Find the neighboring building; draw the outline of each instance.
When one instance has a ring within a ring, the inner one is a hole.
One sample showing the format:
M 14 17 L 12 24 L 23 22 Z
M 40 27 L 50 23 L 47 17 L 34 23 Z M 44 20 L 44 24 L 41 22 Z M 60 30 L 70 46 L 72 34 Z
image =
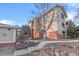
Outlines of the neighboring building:
M 16 31 L 16 43 L 19 39 L 21 31 L 21 27 L 19 25 L 15 25 Z
M 16 31 L 16 35 L 19 36 L 20 35 L 21 27 L 19 25 L 15 25 Z
M 47 18 L 49 21 L 47 22 L 51 21 L 51 20 L 53 16 L 52 16 L 54 12 L 54 16 L 53 20 L 54 20 L 47 31 L 46 36 L 47 34 L 47 38 L 52 39 L 63 39 L 67 37 L 67 33 L 65 32 L 67 32 L 66 21 L 67 20 L 65 20 L 67 16 L 65 11 L 64 8 L 63 8 L 60 6 L 55 6 L 55 7 L 49 10 L 44 14 L 42 16 L 38 17 L 33 20 L 30 20 L 29 25 L 31 29 L 30 31 L 32 38 L 43 38 L 44 36 L 43 32 L 41 31 L 37 31 L 38 28 L 37 27 L 39 24 L 38 25 L 39 21 L 41 25 L 42 23 L 43 25 L 42 21 L 45 20 L 42 18 L 46 16 Z M 49 15 L 47 16 L 45 15 Z
M 14 26 L 12 26 L 0 23 L 0 46 L 10 46 L 8 45 L 13 46 L 14 46 L 16 41 L 16 30 Z

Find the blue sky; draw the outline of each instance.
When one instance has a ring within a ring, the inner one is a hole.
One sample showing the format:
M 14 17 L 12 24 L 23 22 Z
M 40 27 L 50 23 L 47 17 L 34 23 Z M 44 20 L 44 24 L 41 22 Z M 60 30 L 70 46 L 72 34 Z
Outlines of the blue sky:
M 35 9 L 33 4 L 25 4 L 21 3 L 23 4 L 18 3 L 16 4 L 0 4 L 0 21 L 5 22 L 3 23 L 8 23 L 6 22 L 10 23 L 8 22 L 15 24 L 13 23 L 17 24 L 21 24 L 19 25 L 26 24 L 28 20 L 32 15 L 31 12 L 32 9 Z
M 16 24 L 20 25 L 27 24 L 31 17 L 32 17 L 32 13 L 31 12 L 32 10 L 36 10 L 34 5 L 30 3 L 17 3 L 15 4 L 9 3 L 10 4 L 6 3 L 2 4 L 4 3 L 1 4 L 0 2 L 0 23 L 10 24 L 15 25 Z M 77 9 L 79 9 L 79 4 L 63 4 L 65 5 L 65 9 L 68 15 L 68 19 L 72 19 L 74 22 L 75 24 L 79 25 L 79 20 L 77 19 L 74 20 L 75 19 L 73 19 L 77 12 Z

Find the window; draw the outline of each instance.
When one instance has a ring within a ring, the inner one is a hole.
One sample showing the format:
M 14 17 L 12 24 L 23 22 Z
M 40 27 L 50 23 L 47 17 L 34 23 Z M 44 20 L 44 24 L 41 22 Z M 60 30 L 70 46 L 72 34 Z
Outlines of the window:
M 9 31 L 11 31 L 11 28 L 8 28 Z
M 65 31 L 62 31 L 63 35 L 65 35 Z
M 66 25 L 68 25 L 68 22 L 66 22 Z
M 65 25 L 66 24 L 62 23 L 62 27 L 65 27 Z

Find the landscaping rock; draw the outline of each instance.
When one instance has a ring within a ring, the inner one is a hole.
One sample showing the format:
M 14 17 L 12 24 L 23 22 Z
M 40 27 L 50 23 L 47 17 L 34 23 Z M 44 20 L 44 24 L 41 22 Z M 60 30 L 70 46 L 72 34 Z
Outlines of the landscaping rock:
M 70 43 L 65 43 L 61 44 L 63 43 L 58 44 L 60 43 L 56 44 L 57 43 L 53 44 L 55 43 L 46 45 L 45 46 L 38 50 L 34 51 L 33 51 L 30 53 L 26 55 L 31 56 L 78 56 L 79 54 L 79 44 L 78 46 L 79 43 L 72 43 L 68 42 Z M 76 44 L 77 44 L 77 45 L 76 46 Z

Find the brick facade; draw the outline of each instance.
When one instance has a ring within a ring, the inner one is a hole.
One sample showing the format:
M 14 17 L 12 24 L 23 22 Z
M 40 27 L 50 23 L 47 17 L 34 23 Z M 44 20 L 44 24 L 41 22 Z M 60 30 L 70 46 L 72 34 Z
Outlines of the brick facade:
M 38 39 L 42 39 L 43 37 L 43 32 L 40 32 L 36 31 L 36 33 L 33 29 L 32 34 L 32 38 Z
M 45 25 L 47 24 L 47 25 L 49 25 L 49 23 L 51 23 L 51 25 L 50 25 L 49 29 L 47 31 L 46 35 L 47 35 L 47 38 L 51 39 L 56 40 L 56 39 L 62 39 L 65 38 L 65 35 L 63 35 L 62 31 L 64 31 L 65 33 L 64 34 L 66 34 L 66 24 L 65 24 L 65 20 L 64 19 L 67 17 L 66 13 L 64 12 L 64 9 L 62 9 L 62 7 L 57 6 L 50 10 L 49 10 L 45 14 L 39 17 L 35 18 L 35 20 L 33 20 L 29 24 L 32 29 L 34 29 L 34 30 L 32 30 L 32 38 L 38 38 L 38 39 L 43 39 L 44 38 L 44 33 L 39 30 L 39 31 L 37 31 L 38 29 L 42 27 L 38 26 L 41 25 L 41 24 L 44 25 L 44 21 L 43 20 L 46 20 L 43 17 L 45 17 L 46 15 L 48 15 L 47 20 L 48 23 L 45 24 Z M 62 27 L 62 23 L 64 24 L 64 27 Z M 51 21 L 51 19 L 54 21 Z M 64 16 L 62 17 L 62 15 Z M 52 16 L 52 15 L 54 15 Z M 54 16 L 54 17 L 53 17 Z M 52 17 L 53 17 L 53 18 Z M 50 22 L 51 21 L 51 22 Z M 33 24 L 32 24 L 33 23 Z M 40 31 L 40 32 L 39 31 Z
M 52 31 L 54 32 L 49 32 L 47 33 L 48 35 L 47 39 L 48 38 L 52 40 L 63 39 L 64 37 L 64 36 L 60 34 L 59 35 L 57 31 Z M 39 39 L 43 39 L 44 37 L 44 33 L 42 32 L 36 32 L 32 31 L 32 38 Z
M 49 32 L 49 37 L 47 38 L 53 39 L 57 39 L 58 38 L 57 35 L 58 37 L 57 31 L 53 31 L 55 32 Z

